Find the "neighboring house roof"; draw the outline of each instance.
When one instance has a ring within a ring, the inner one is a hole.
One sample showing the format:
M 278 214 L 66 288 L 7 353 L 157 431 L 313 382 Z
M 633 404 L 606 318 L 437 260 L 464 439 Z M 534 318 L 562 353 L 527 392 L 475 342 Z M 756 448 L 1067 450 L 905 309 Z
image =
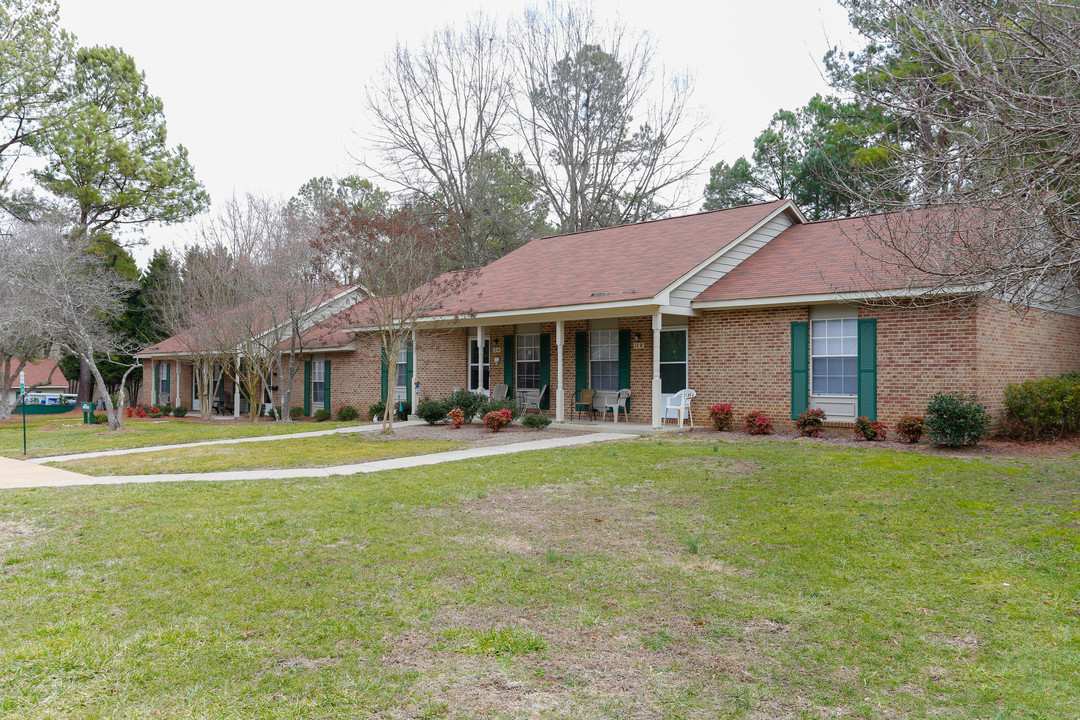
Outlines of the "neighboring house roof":
M 43 358 L 27 362 L 23 369 L 25 376 L 25 383 L 28 388 L 33 386 L 51 388 L 68 388 L 68 381 L 55 359 Z M 15 390 L 17 388 L 17 379 Z
M 933 281 L 903 273 L 899 267 L 883 262 L 878 258 L 888 257 L 888 252 L 876 238 L 884 230 L 877 227 L 885 215 L 824 221 L 795 225 L 785 230 L 707 289 L 697 296 L 693 304 L 772 297 L 782 297 L 854 293 L 869 293 L 932 285 Z

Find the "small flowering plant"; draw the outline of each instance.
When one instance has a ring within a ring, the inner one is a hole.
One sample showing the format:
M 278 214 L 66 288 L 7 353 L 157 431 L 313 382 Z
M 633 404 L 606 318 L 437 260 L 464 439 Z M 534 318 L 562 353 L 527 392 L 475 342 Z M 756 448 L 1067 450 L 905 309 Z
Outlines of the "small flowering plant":
M 905 416 L 899 420 L 896 427 L 897 435 L 903 440 L 910 443 L 918 443 L 925 430 L 925 421 L 923 417 L 919 416 Z
M 820 409 L 808 409 L 801 413 L 795 421 L 795 425 L 799 431 L 801 436 L 808 437 L 820 437 L 823 429 L 826 416 L 825 412 Z
M 483 418 L 484 425 L 493 433 L 499 432 L 502 428 L 510 424 L 513 415 L 509 409 L 505 408 L 497 411 L 491 411 L 485 414 Z
M 733 408 L 731 404 L 727 403 L 722 403 L 711 406 L 708 411 L 710 418 L 718 431 L 727 431 L 732 429 L 733 425 Z
M 873 421 L 865 416 L 861 416 L 856 419 L 854 427 L 854 431 L 856 438 L 860 437 L 868 441 L 881 441 L 886 439 L 887 433 L 887 427 L 884 423 L 877 421 Z
M 451 424 L 454 429 L 460 429 L 463 425 L 465 420 L 463 411 L 459 408 L 451 409 L 447 415 L 450 420 Z
M 746 416 L 746 428 L 749 435 L 763 435 L 772 434 L 773 431 L 771 419 L 762 411 L 753 411 Z

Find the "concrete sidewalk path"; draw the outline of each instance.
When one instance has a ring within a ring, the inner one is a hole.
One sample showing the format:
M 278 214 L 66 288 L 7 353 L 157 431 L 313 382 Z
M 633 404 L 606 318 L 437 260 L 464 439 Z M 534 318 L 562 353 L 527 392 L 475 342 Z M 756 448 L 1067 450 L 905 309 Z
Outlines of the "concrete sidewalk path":
M 44 487 L 68 484 L 78 484 L 91 478 L 87 476 L 61 469 L 33 464 L 27 461 L 0 457 L 0 488 Z
M 236 444 L 316 437 L 347 433 L 375 432 L 381 430 L 381 423 L 342 427 L 318 431 L 312 431 L 284 434 L 201 441 L 189 443 L 131 448 L 56 456 L 48 456 L 29 459 L 24 462 L 40 464 L 153 452 L 207 446 Z M 395 428 L 423 425 L 423 421 L 416 420 L 412 421 L 398 421 L 394 423 Z
M 83 485 L 112 485 L 138 483 L 316 478 L 377 472 L 385 470 L 401 469 L 511 454 L 535 450 L 552 449 L 616 440 L 634 439 L 639 435 L 627 433 L 591 433 L 586 435 L 548 439 L 469 449 L 330 467 L 232 471 L 223 472 L 126 476 L 87 476 L 51 468 L 29 465 L 33 470 L 46 470 L 66 476 L 42 476 L 36 480 L 25 480 L 8 474 L 0 465 L 0 488 L 39 487 L 57 487 Z M 9 461 L 26 465 L 20 461 Z

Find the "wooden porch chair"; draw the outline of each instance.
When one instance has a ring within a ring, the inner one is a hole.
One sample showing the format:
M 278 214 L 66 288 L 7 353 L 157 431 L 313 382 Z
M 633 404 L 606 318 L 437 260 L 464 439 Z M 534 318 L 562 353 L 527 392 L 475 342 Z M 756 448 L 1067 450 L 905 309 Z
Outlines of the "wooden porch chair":
M 592 404 L 596 393 L 592 388 L 583 388 L 576 393 L 573 407 L 577 417 L 586 412 L 589 413 L 590 419 L 594 416 L 595 412 Z

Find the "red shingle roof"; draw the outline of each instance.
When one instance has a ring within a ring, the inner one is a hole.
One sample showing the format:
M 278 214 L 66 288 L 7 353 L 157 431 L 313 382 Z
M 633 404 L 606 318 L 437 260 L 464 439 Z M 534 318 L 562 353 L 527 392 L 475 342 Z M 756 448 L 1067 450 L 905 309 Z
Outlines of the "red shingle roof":
M 717 301 L 834 293 L 894 290 L 926 283 L 876 259 L 889 256 L 874 236 L 885 231 L 874 229 L 888 216 L 877 216 L 866 218 L 851 218 L 795 225 L 785 230 L 698 296 L 694 302 Z M 860 243 L 867 251 L 861 252 Z
M 49 358 L 44 358 L 27 362 L 23 369 L 25 373 L 25 383 L 28 388 L 32 386 L 66 388 L 69 382 L 59 367 L 57 361 Z M 16 390 L 18 380 L 16 377 Z

